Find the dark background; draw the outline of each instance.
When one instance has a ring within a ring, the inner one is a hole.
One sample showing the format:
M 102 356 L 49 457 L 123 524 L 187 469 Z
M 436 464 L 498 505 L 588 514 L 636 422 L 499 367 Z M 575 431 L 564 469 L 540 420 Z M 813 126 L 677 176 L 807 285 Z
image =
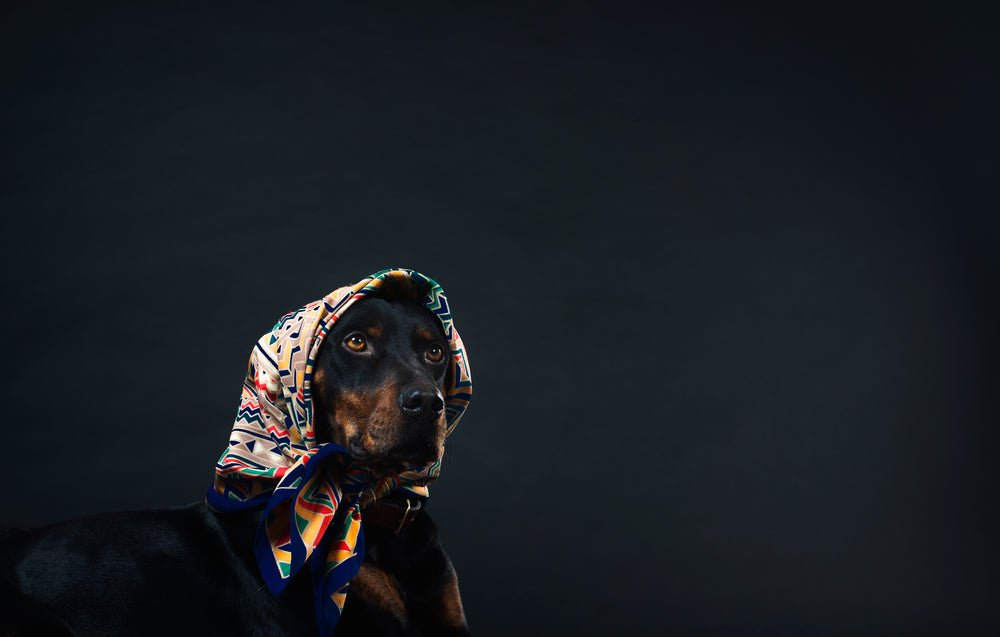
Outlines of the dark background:
M 473 366 L 476 398 L 453 439 L 430 505 L 460 574 L 470 624 L 479 635 L 540 634 L 842 635 L 993 634 L 999 627 L 997 478 L 998 224 L 989 196 L 994 188 L 995 29 L 985 15 L 933 7 L 789 10 L 735 5 L 670 11 L 637 4 L 408 2 L 146 4 L 26 5 L 3 13 L 3 332 L 10 357 L 4 419 L 4 524 L 39 524 L 93 512 L 169 505 L 201 499 L 227 439 L 251 345 L 285 312 L 386 266 L 412 267 L 437 279 L 448 293 Z

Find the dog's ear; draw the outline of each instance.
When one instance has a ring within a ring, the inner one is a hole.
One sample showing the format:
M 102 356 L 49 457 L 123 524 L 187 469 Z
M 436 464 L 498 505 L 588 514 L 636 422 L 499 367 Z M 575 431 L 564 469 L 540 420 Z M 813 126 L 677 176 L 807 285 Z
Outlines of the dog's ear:
M 419 303 L 428 295 L 430 288 L 430 283 L 425 283 L 419 284 L 409 277 L 404 275 L 386 276 L 373 296 L 392 301 L 407 301 Z

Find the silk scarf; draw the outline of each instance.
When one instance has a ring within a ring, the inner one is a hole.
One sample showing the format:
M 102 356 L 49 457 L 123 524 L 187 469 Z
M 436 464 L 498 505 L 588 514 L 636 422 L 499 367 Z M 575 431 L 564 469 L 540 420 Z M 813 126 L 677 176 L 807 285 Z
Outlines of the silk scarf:
M 448 342 L 451 360 L 445 390 L 446 436 L 451 434 L 466 409 L 472 394 L 471 374 L 463 343 L 454 325 L 445 293 L 434 280 L 406 268 L 381 271 L 285 315 L 253 348 L 229 444 L 217 463 L 214 483 L 207 496 L 208 506 L 223 513 L 265 506 L 255 540 L 255 552 L 264 581 L 273 595 L 280 595 L 294 575 L 308 562 L 311 566 L 318 627 L 322 636 L 331 634 L 344 607 L 350 581 L 359 570 L 364 554 L 361 493 L 370 489 L 377 499 L 397 490 L 426 499 L 429 485 L 440 473 L 440 461 L 427 466 L 409 466 L 399 475 L 378 476 L 352 460 L 347 450 L 335 443 L 316 444 L 310 385 L 318 349 L 333 325 L 353 304 L 370 294 L 377 294 L 387 281 L 406 283 L 421 296 L 423 304 L 439 319 Z M 340 467 L 337 472 L 328 470 L 334 462 Z

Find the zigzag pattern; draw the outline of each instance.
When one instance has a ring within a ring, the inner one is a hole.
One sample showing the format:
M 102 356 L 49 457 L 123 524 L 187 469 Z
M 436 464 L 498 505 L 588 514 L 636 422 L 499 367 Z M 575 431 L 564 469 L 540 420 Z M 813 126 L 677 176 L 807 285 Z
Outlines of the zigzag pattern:
M 350 580 L 358 572 L 363 546 L 359 494 L 370 488 L 378 498 L 399 489 L 426 499 L 429 485 L 440 474 L 441 462 L 424 467 L 412 466 L 399 475 L 378 478 L 363 467 L 352 463 L 348 452 L 334 443 L 316 446 L 310 386 L 316 354 L 334 322 L 357 301 L 376 291 L 389 279 L 402 278 L 428 292 L 422 303 L 439 318 L 449 343 L 452 362 L 451 385 L 445 388 L 447 434 L 451 433 L 467 409 L 472 389 L 471 372 L 462 340 L 455 329 L 447 298 L 437 282 L 408 268 L 379 271 L 351 286 L 341 288 L 282 317 L 253 349 L 228 447 L 218 460 L 214 485 L 207 495 L 208 504 L 218 511 L 234 511 L 267 503 L 255 551 L 267 586 L 278 596 L 290 579 L 307 563 L 314 552 L 322 547 L 326 556 L 312 560 L 316 585 L 323 590 L 317 596 L 317 622 L 322 635 L 332 632 L 346 599 Z M 347 473 L 338 485 L 323 468 L 328 461 L 348 464 Z

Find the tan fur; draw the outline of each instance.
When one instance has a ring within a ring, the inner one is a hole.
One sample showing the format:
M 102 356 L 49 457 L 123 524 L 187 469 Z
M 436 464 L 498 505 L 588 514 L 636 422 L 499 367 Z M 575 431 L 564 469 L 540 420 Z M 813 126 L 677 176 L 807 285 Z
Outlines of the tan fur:
M 450 581 L 443 587 L 439 604 L 437 607 L 437 614 L 439 619 L 444 626 L 457 627 L 465 625 L 466 621 L 459 591 L 457 575 L 452 571 Z
M 400 593 L 398 585 L 393 577 L 381 569 L 367 562 L 363 562 L 357 575 L 351 580 L 350 589 L 352 596 L 359 596 L 371 604 L 390 614 L 403 624 L 407 623 L 407 613 L 404 601 Z M 348 605 L 351 600 L 348 596 Z

